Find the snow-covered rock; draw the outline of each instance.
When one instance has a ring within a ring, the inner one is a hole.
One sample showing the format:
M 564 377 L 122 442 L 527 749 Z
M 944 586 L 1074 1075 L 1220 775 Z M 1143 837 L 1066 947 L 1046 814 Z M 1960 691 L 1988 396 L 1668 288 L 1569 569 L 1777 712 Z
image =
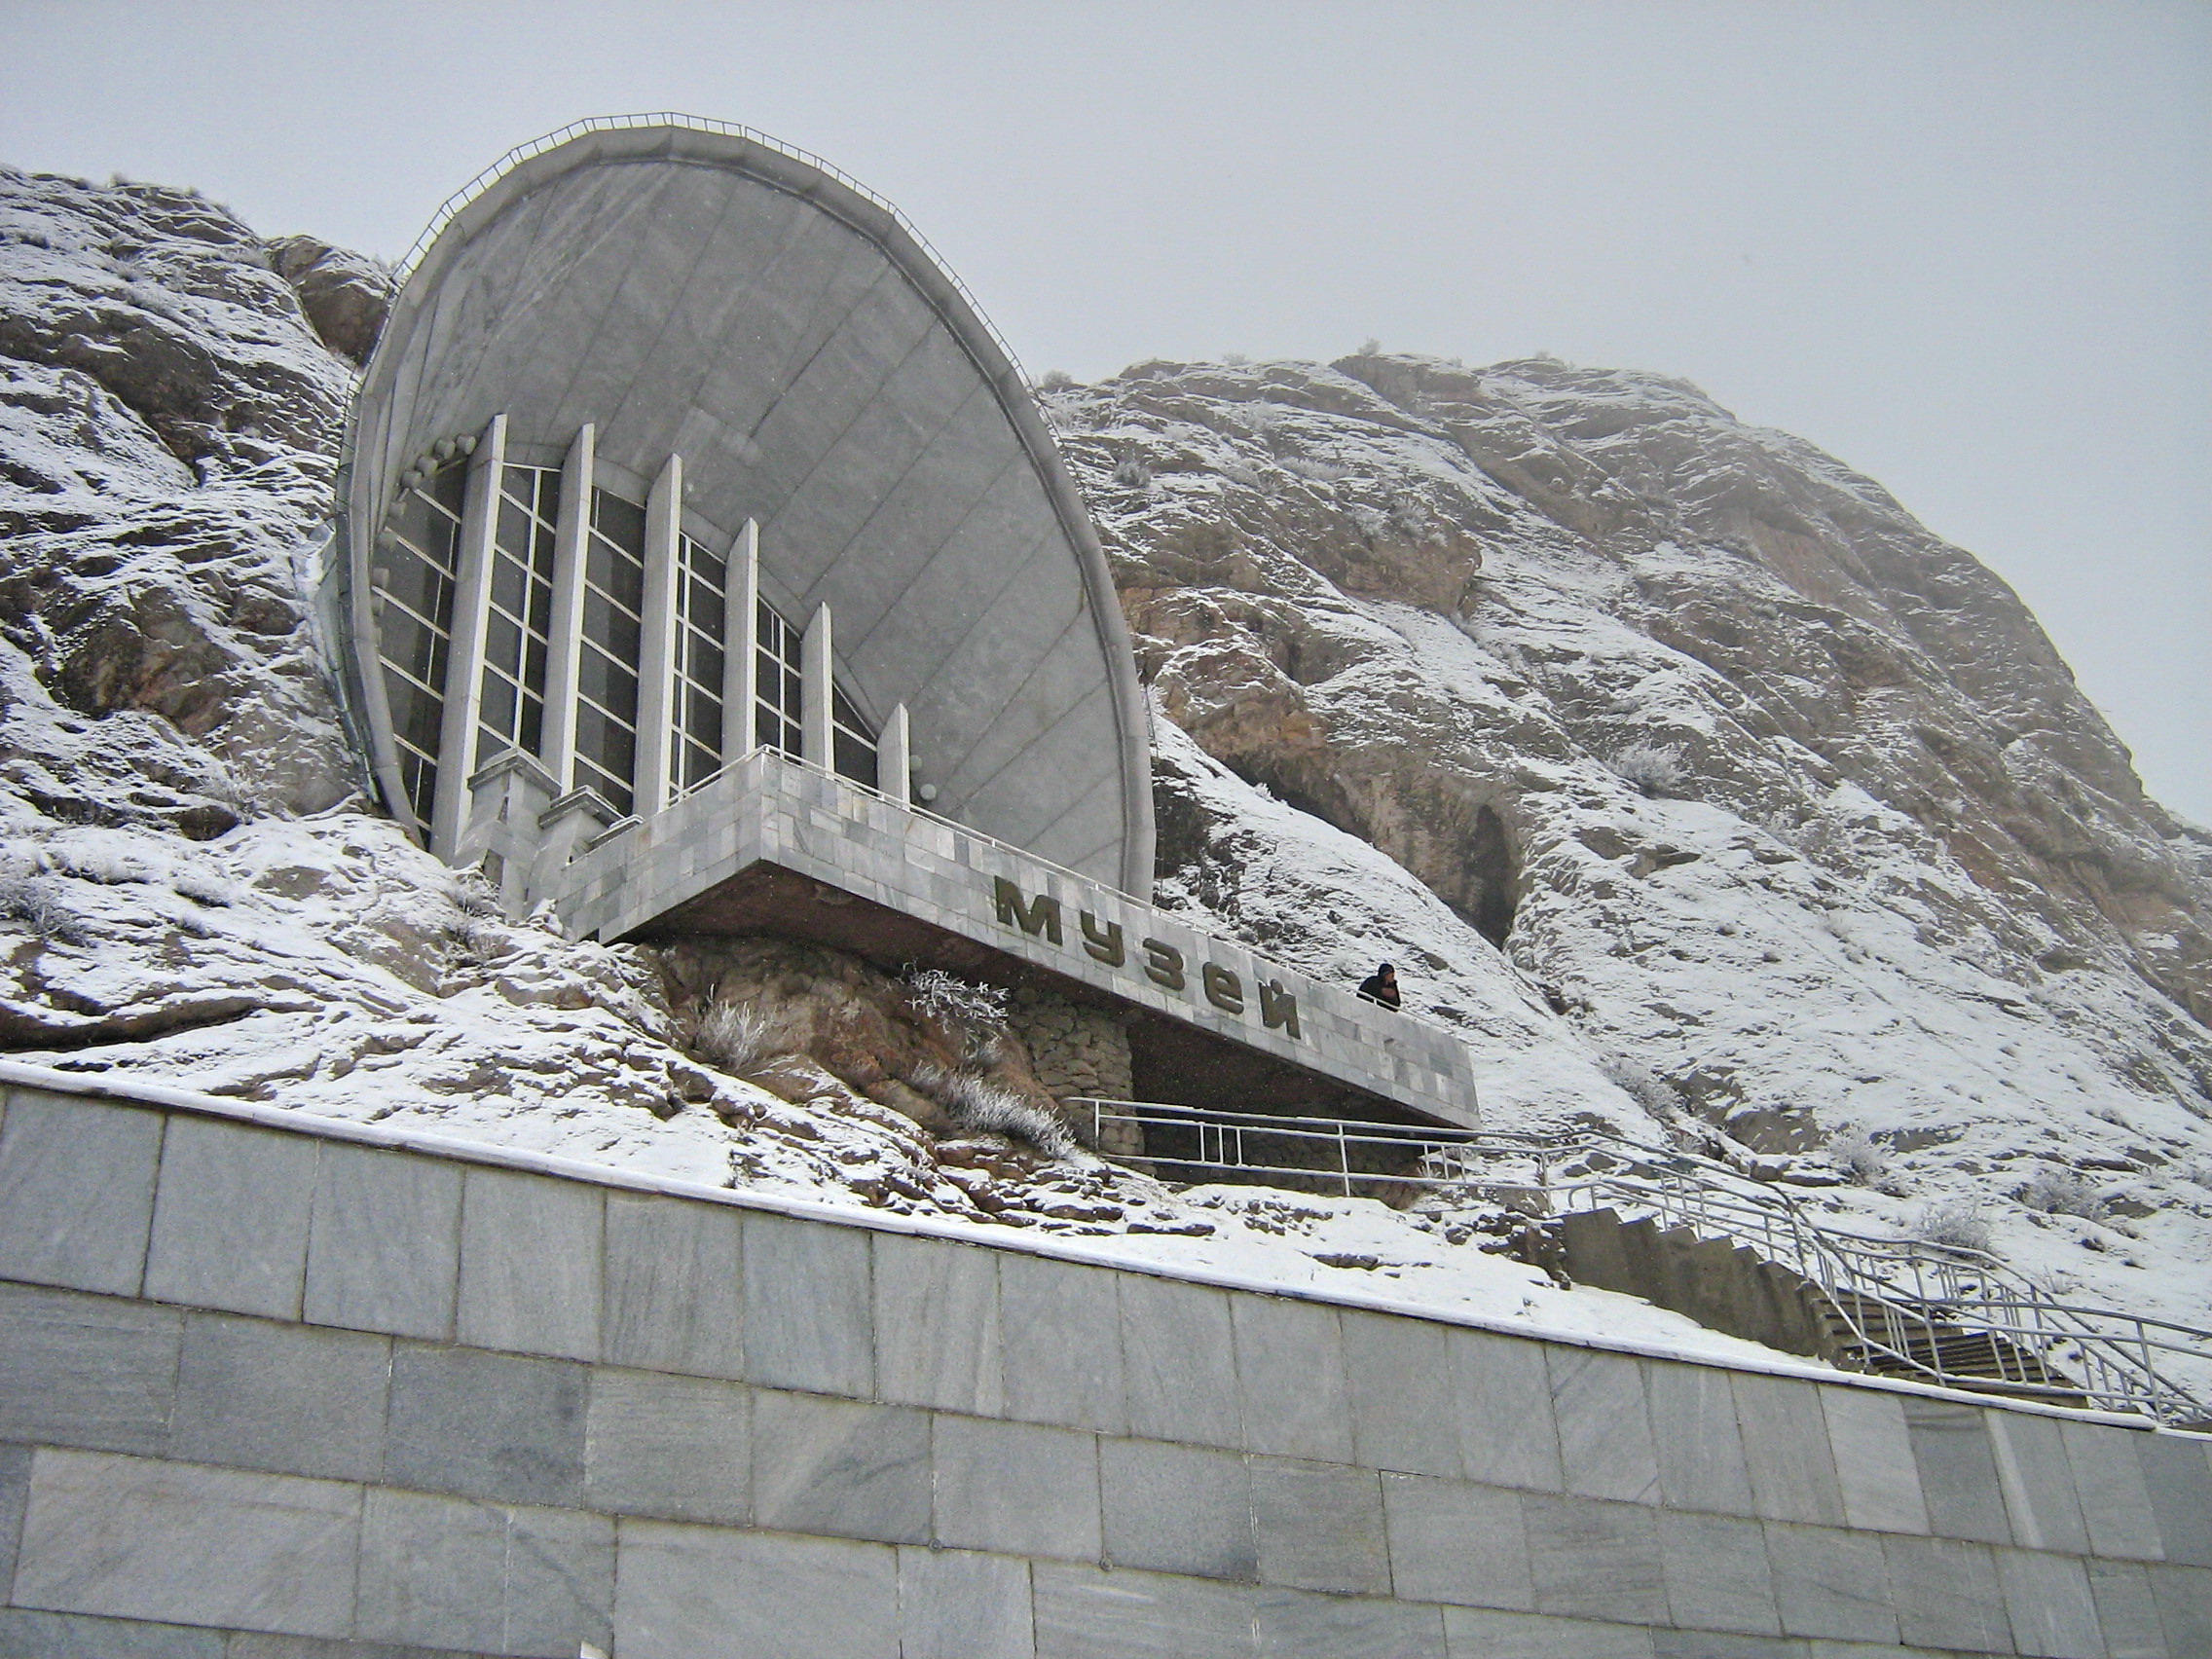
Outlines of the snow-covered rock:
M 1748 427 L 1681 382 L 1530 361 L 1473 370 L 1428 358 L 1354 357 L 1332 366 L 1141 364 L 1107 382 L 1047 393 L 1048 408 L 1104 534 L 1160 716 L 1162 896 L 1318 975 L 1350 976 L 1392 956 L 1411 1009 L 1469 1032 L 1493 1125 L 1535 1125 L 1584 1112 L 1804 1183 L 1842 1226 L 1910 1234 L 1933 1207 L 1978 1208 L 2009 1261 L 2083 1296 L 2205 1324 L 2212 1283 L 2212 838 L 2146 798 L 2120 746 L 2027 611 L 1992 572 L 1918 526 L 1877 486 L 1788 435 Z M 2079 1214 L 2052 1213 L 2032 1195 L 2040 1174 L 2086 1171 L 2099 1190 Z M 1828 1185 L 1843 1164 L 1870 1184 Z
M 1487 1116 L 1501 1126 L 1593 1121 L 1703 1146 L 1801 1189 L 1851 1226 L 1909 1232 L 1932 1205 L 1977 1205 L 2011 1261 L 2096 1299 L 2203 1322 L 2212 1234 L 2212 1034 L 2205 1029 L 2212 842 L 2142 798 L 2122 753 L 2002 583 L 1915 526 L 1872 485 L 1789 439 L 1750 429 L 1677 383 L 1526 363 L 1483 371 L 1397 358 L 1234 369 L 1151 365 L 1048 401 L 1113 552 L 1156 708 L 1161 902 L 1318 974 L 1354 978 L 1390 954 L 1419 1014 L 1460 1028 L 1479 1056 Z M 695 1039 L 702 1002 L 762 965 L 578 943 L 506 921 L 364 803 L 323 677 L 301 583 L 329 513 L 338 428 L 382 295 L 375 267 L 301 238 L 272 244 L 188 191 L 0 174 L 0 1050 L 80 1074 L 123 1074 L 344 1119 L 384 1119 L 679 1176 L 1009 1226 L 1117 1235 L 1147 1261 L 1204 1260 L 1290 1284 L 1361 1284 L 1488 1316 L 1722 1351 L 1684 1321 L 1475 1249 L 1450 1215 L 1231 1188 L 1188 1192 L 939 1118 L 896 985 L 839 965 L 786 990 L 785 1052 L 720 1066 Z M 1031 1083 L 1017 1017 L 1000 1084 Z

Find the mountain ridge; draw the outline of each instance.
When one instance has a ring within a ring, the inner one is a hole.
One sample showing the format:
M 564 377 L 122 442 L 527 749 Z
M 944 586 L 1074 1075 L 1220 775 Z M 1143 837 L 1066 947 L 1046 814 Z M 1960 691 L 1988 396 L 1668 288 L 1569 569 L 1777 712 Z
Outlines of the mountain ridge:
M 1910 1234 L 1937 1210 L 1973 1210 L 2008 1261 L 2083 1294 L 2202 1324 L 2212 1235 L 2212 838 L 2158 809 L 2015 595 L 1855 472 L 1796 440 L 1743 425 L 1682 381 L 1532 361 L 1470 370 L 1436 359 L 1370 354 L 1326 365 L 1153 364 L 1040 395 L 1108 548 L 1155 714 L 1161 903 L 1311 972 L 1354 983 L 1385 952 L 1402 966 L 1410 1010 L 1465 1035 L 1493 1125 L 1593 1121 L 1715 1154 L 1794 1188 L 1840 1226 Z M 1235 1211 L 1103 1170 L 1070 1173 L 1014 1147 L 978 1178 L 926 1100 L 887 1108 L 845 1058 L 789 1032 L 785 1073 L 737 1076 L 698 1056 L 700 996 L 648 951 L 579 944 L 503 918 L 365 805 L 321 673 L 303 578 L 323 519 L 374 268 L 313 241 L 265 240 L 188 192 L 0 173 L 0 908 L 8 911 L 0 1023 L 11 1054 L 348 1116 L 433 1120 L 456 1132 L 734 1183 L 766 1182 L 1024 1225 L 1238 1227 Z M 831 996 L 830 976 L 792 992 L 795 1033 Z M 899 991 L 848 974 L 845 990 L 895 1019 Z

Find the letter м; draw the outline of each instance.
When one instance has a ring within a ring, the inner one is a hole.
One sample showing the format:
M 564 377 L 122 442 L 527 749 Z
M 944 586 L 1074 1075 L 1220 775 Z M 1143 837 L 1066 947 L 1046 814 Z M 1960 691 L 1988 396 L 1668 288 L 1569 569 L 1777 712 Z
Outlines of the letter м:
M 1014 883 L 1002 876 L 993 876 L 996 918 L 1006 926 L 1018 926 L 1026 935 L 1047 937 L 1055 945 L 1063 942 L 1059 902 L 1048 895 L 1041 895 L 1025 905 L 1022 894 Z

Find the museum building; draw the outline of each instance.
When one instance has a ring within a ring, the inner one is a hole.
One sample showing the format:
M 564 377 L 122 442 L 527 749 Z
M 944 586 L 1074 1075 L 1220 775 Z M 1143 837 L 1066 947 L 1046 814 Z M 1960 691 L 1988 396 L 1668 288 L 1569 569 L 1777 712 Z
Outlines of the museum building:
M 571 935 L 612 940 L 764 931 L 834 943 L 893 969 L 915 962 L 1049 989 L 1113 1013 L 1125 1026 L 1145 1097 L 1472 1124 L 1475 1098 L 1465 1049 L 1452 1034 L 1364 1003 L 1152 909 L 1153 835 L 1147 708 L 1101 545 L 1017 363 L 959 283 L 894 208 L 832 168 L 750 131 L 670 116 L 586 122 L 508 156 L 447 205 L 412 257 L 354 410 L 340 485 L 342 532 L 326 604 L 343 619 L 346 697 L 386 805 L 440 858 L 482 873 L 517 916 L 550 905 Z

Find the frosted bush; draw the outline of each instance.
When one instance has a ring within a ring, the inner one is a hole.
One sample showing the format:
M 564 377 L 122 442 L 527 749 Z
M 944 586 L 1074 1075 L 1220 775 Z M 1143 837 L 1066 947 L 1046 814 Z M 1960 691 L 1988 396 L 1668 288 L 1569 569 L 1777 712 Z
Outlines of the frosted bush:
M 487 968 L 508 955 L 514 946 L 504 928 L 471 914 L 465 914 L 459 923 L 447 929 L 447 938 L 456 954 L 463 961 L 474 967 Z
M 1286 471 L 1318 484 L 1334 484 L 1350 475 L 1352 468 L 1345 464 L 1315 458 L 1291 455 L 1278 457 L 1278 464 Z
M 778 1022 L 754 1004 L 718 1001 L 709 1006 L 697 1019 L 689 1046 L 694 1055 L 737 1076 L 755 1069 L 773 1055 L 780 1033 Z
M 1002 988 L 969 982 L 939 969 L 909 969 L 903 981 L 908 1002 L 923 1017 L 946 1024 L 981 1026 L 994 1029 L 1003 1027 L 1008 1016 L 1009 993 Z
M 207 872 L 187 869 L 176 872 L 171 879 L 172 890 L 182 897 L 194 903 L 212 907 L 225 907 L 238 903 L 238 891 L 227 882 Z
M 1026 1141 L 1052 1160 L 1073 1157 L 1078 1145 L 1071 1131 L 1057 1116 L 986 1078 L 968 1072 L 948 1072 L 933 1065 L 918 1069 L 914 1080 L 935 1095 L 964 1128 L 980 1133 L 996 1133 Z
M 1615 754 L 1608 764 L 1615 773 L 1647 796 L 1665 796 L 1677 793 L 1689 777 L 1680 746 L 1641 743 L 1628 746 Z
M 2066 1214 L 2091 1220 L 2101 1219 L 2105 1205 L 2095 1183 L 2073 1171 L 2046 1169 L 2038 1172 L 2016 1196 L 2027 1208 L 2048 1214 Z
M 152 871 L 145 861 L 123 846 L 102 840 L 55 842 L 50 849 L 54 862 L 64 872 L 84 880 L 109 885 L 146 882 L 152 879 Z
M 1836 1169 L 1854 1184 L 1870 1187 L 1879 1181 L 1885 1169 L 1888 1152 L 1862 1127 L 1853 1127 L 1832 1138 L 1826 1149 L 1828 1158 Z
M 1072 375 L 1061 369 L 1052 369 L 1045 372 L 1037 383 L 1037 389 L 1044 391 L 1058 391 L 1072 388 L 1078 384 Z
M 498 918 L 502 914 L 502 906 L 498 895 L 485 876 L 476 870 L 466 870 L 456 876 L 452 882 L 451 895 L 453 902 L 466 916 L 488 920 Z
M 1676 1092 L 1641 1061 L 1628 1055 L 1609 1055 L 1601 1060 L 1601 1071 L 1647 1110 L 1656 1113 L 1671 1111 L 1679 1104 Z
M 1914 1229 L 1920 1241 L 1940 1249 L 1990 1253 L 1993 1248 L 1993 1238 L 1990 1227 L 1977 1206 L 1963 1202 L 1935 1203 L 1923 1210 Z
M 1138 489 L 1146 488 L 1151 484 L 1153 475 L 1151 469 L 1140 457 L 1134 454 L 1126 454 L 1118 460 L 1115 466 L 1113 476 L 1116 483 L 1124 488 Z
M 0 916 L 18 922 L 41 938 L 71 944 L 87 943 L 90 936 L 85 921 L 68 901 L 63 885 L 52 876 L 36 873 L 19 873 L 0 876 Z

